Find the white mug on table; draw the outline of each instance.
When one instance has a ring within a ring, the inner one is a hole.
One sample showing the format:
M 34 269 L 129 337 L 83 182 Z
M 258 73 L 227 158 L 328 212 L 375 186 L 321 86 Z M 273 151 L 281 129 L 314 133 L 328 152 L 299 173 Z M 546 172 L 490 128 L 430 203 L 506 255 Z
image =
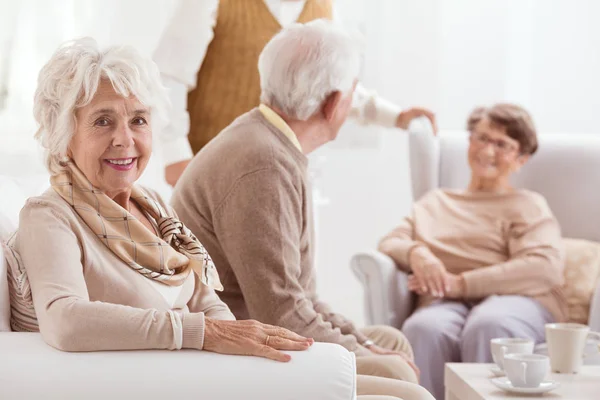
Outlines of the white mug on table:
M 589 327 L 583 324 L 571 323 L 554 323 L 545 325 L 546 337 L 548 352 L 550 358 L 551 368 L 553 372 L 564 373 L 576 373 L 580 370 L 582 363 L 584 357 L 592 354 L 583 354 L 587 338 L 592 339 L 600 342 L 600 333 L 596 332 L 591 332 Z

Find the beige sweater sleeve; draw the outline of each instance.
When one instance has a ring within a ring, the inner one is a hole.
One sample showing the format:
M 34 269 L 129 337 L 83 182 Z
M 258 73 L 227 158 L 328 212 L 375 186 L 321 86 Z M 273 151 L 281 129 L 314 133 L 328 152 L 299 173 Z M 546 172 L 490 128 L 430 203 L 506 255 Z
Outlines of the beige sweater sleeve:
M 217 293 L 202 283 L 197 275 L 195 275 L 195 289 L 190 301 L 187 303 L 190 313 L 204 313 L 205 317 L 218 320 L 235 320 L 235 317 L 226 304 L 219 298 Z
M 64 212 L 53 205 L 41 200 L 30 200 L 21 212 L 19 230 L 19 251 L 28 275 L 41 334 L 45 341 L 53 347 L 66 351 L 85 351 L 151 349 L 177 349 L 172 313 L 150 309 L 140 309 L 122 305 L 90 301 L 83 273 L 82 248 Z M 204 332 L 204 313 L 191 313 L 183 315 L 183 347 L 202 349 Z
M 466 298 L 483 298 L 493 294 L 506 295 L 515 294 L 529 296 L 534 296 L 546 293 L 552 289 L 563 284 L 564 253 L 562 243 L 560 228 L 549 208 L 545 203 L 537 205 L 525 205 L 524 215 L 511 225 L 508 240 L 509 260 L 502 263 L 469 271 L 462 273 L 466 284 Z
M 414 223 L 413 218 L 410 216 L 404 218 L 399 225 L 395 228 L 382 239 L 381 240 L 378 246 L 378 250 L 382 253 L 387 255 L 392 258 L 399 268 L 407 272 L 411 272 L 409 258 L 411 250 L 423 244 L 414 240 Z
M 306 337 L 313 338 L 317 341 L 337 343 L 352 351 L 360 349 L 355 336 L 343 333 L 329 322 L 317 311 L 311 299 L 299 282 L 299 277 L 309 272 L 302 270 L 300 244 L 303 221 L 302 193 L 293 185 L 293 178 L 284 171 L 267 168 L 246 175 L 238 180 L 226 199 L 216 208 L 213 218 L 215 232 L 237 278 L 251 318 L 273 325 L 284 327 Z

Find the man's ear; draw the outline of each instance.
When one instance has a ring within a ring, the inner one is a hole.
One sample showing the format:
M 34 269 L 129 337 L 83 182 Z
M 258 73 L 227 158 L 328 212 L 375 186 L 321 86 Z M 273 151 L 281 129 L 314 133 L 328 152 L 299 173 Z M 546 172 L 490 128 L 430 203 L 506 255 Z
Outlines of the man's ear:
M 342 93 L 339 91 L 335 91 L 327 96 L 323 103 L 322 110 L 323 115 L 326 120 L 330 122 L 335 119 L 336 114 L 339 107 L 338 107 L 343 97 Z

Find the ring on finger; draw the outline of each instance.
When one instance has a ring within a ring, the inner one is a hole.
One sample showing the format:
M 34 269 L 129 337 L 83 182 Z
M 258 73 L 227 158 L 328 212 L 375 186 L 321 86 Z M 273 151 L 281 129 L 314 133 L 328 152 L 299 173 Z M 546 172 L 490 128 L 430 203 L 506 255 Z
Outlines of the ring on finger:
M 269 346 L 269 341 L 271 337 L 272 336 L 268 335 L 267 336 L 265 340 L 265 345 L 268 346 Z

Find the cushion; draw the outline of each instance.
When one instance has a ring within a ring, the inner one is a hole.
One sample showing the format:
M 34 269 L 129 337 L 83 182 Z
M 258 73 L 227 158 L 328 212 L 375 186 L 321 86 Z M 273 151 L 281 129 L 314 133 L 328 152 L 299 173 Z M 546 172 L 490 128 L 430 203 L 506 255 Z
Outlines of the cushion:
M 1 242 L 2 249 L 7 267 L 7 275 L 10 306 L 10 325 L 13 331 L 20 332 L 35 332 L 39 331 L 37 320 L 33 303 L 31 290 L 27 276 L 19 254 L 15 250 L 12 245 L 14 241 L 14 234 L 7 243 Z
M 17 229 L 19 217 L 19 212 L 24 205 L 26 200 L 26 196 L 21 188 L 14 179 L 0 175 L 0 193 L 3 193 L 0 197 L 0 240 L 8 240 L 8 237 Z
M 591 300 L 597 285 L 598 278 L 600 273 L 600 243 L 593 242 L 579 239 L 565 239 L 566 259 L 564 275 L 565 279 L 564 293 L 566 297 L 569 311 L 569 320 L 573 322 L 588 324 L 589 312 Z

